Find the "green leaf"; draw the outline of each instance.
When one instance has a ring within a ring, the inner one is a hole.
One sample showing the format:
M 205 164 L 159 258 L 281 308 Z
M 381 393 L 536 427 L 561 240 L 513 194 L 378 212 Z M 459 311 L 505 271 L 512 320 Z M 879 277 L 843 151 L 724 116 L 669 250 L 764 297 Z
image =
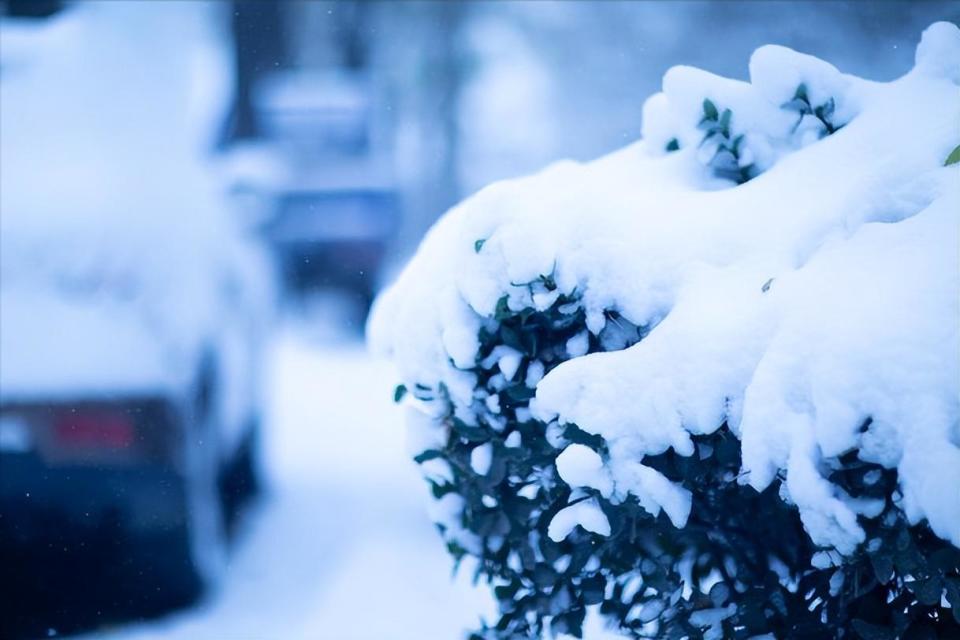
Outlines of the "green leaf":
M 551 620 L 550 631 L 555 636 L 565 634 L 578 638 L 583 638 L 582 626 L 585 615 L 585 608 L 578 608 L 556 616 Z
M 394 403 L 399 403 L 404 397 L 407 393 L 407 389 L 406 385 L 402 384 L 398 384 L 395 388 L 393 396 Z
M 952 572 L 960 571 L 960 549 L 951 546 L 947 546 L 931 553 L 928 559 L 930 565 L 945 574 L 949 574 Z
M 896 640 L 896 634 L 894 630 L 890 628 L 868 622 L 861 619 L 853 619 L 852 625 L 857 634 L 864 640 Z
M 669 152 L 673 152 L 679 150 L 680 146 L 679 142 L 677 138 L 673 138 L 669 140 L 665 147 L 665 151 Z
M 709 597 L 714 607 L 722 607 L 727 601 L 730 596 L 730 588 L 723 582 L 718 582 L 709 590 Z M 782 596 L 779 602 L 782 603 Z
M 704 99 L 703 104 L 704 118 L 708 120 L 712 120 L 714 121 L 718 120 L 719 114 L 718 110 L 714 103 L 709 99 Z
M 953 149 L 953 150 L 947 157 L 945 161 L 944 166 L 949 166 L 955 164 L 960 163 L 960 145 L 959 145 Z
M 474 246 L 475 253 L 479 253 L 481 250 L 483 246 L 486 241 L 485 239 L 479 239 L 475 241 Z
M 505 388 L 504 392 L 508 398 L 515 402 L 525 402 L 536 396 L 536 389 L 527 388 L 523 383 L 517 383 Z
M 511 584 L 498 586 L 494 588 L 495 596 L 498 600 L 512 600 L 522 584 L 518 581 L 512 581 Z
M 794 95 L 793 100 L 801 100 L 809 103 L 807 88 L 805 83 L 801 83 L 797 88 Z
M 605 449 L 606 444 L 602 436 L 595 434 L 591 434 L 584 431 L 574 424 L 568 424 L 564 429 L 563 436 L 572 443 L 581 444 L 589 447 L 598 452 Z
M 950 577 L 945 580 L 946 598 L 950 604 L 955 621 L 960 625 L 960 578 Z
M 798 112 L 801 116 L 812 113 L 809 103 L 804 100 L 794 99 L 781 105 L 781 108 Z M 801 121 L 798 120 L 797 124 L 794 126 L 794 131 Z
M 431 481 L 428 480 L 433 497 L 438 500 L 450 493 L 455 493 L 455 486 L 451 484 L 447 483 L 442 484 Z
M 941 580 L 938 576 L 933 576 L 922 580 L 918 580 L 916 586 L 912 590 L 920 603 L 929 606 L 939 603 L 943 592 L 943 584 Z
M 490 439 L 489 434 L 484 428 L 470 426 L 458 418 L 452 418 L 452 424 L 453 428 L 457 435 L 471 442 L 485 442 Z
M 902 574 L 912 574 L 921 569 L 924 561 L 922 557 L 915 547 L 911 545 L 903 549 L 898 549 L 894 554 L 894 563 L 898 572 Z
M 428 449 L 415 456 L 414 460 L 417 464 L 421 464 L 427 461 L 438 458 L 442 456 L 442 452 L 438 450 L 434 449 Z
M 504 295 L 499 298 L 495 309 L 494 318 L 496 321 L 500 322 L 514 315 L 512 311 L 509 308 L 508 304 L 509 296 Z
M 824 120 L 828 120 L 834 114 L 835 110 L 835 100 L 831 96 L 826 103 L 817 108 L 816 112 L 817 116 Z
M 869 556 L 874 572 L 876 578 L 880 584 L 887 584 L 893 576 L 894 568 L 894 561 L 890 552 L 882 548 Z
M 903 640 L 938 640 L 938 636 L 936 630 L 925 621 L 921 620 L 915 624 L 911 625 L 902 635 Z
M 729 125 L 731 120 L 732 114 L 731 109 L 725 109 L 719 119 L 719 125 L 721 129 L 724 134 L 729 134 Z
M 558 578 L 556 573 L 551 566 L 542 563 L 538 563 L 535 568 L 533 574 L 534 583 L 540 588 L 553 587 Z
M 500 334 L 503 344 L 517 350 L 517 351 L 524 352 L 525 348 L 522 341 L 520 332 L 507 325 L 501 325 Z
M 742 134 L 735 137 L 732 141 L 731 148 L 730 146 L 731 151 L 739 157 L 739 153 L 740 147 L 746 135 Z
M 540 275 L 538 279 L 541 280 L 540 281 L 548 291 L 552 291 L 556 289 L 557 285 L 553 273 L 546 275 Z
M 603 601 L 606 587 L 606 581 L 602 574 L 598 573 L 591 577 L 584 578 L 581 583 L 581 590 L 585 604 L 591 605 L 598 604 Z

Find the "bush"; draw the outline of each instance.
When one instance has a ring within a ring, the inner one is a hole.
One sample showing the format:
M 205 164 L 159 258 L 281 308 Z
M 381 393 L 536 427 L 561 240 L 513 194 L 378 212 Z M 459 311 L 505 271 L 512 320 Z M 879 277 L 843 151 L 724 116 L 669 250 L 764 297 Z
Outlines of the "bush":
M 629 638 L 960 638 L 960 503 L 952 500 L 960 483 L 958 323 L 958 277 L 956 143 L 942 135 L 955 121 L 960 70 L 943 62 L 960 53 L 960 30 L 940 23 L 924 33 L 913 73 L 886 85 L 858 81 L 819 61 L 776 47 L 764 47 L 751 60 L 751 83 L 735 82 L 687 68 L 673 69 L 644 109 L 644 142 L 587 165 L 566 164 L 482 191 L 439 222 L 397 284 L 376 304 L 370 340 L 398 358 L 406 384 L 395 397 L 411 405 L 414 450 L 437 503 L 437 525 L 457 564 L 466 559 L 497 596 L 499 618 L 474 631 L 473 640 L 581 636 L 589 612 Z
M 654 517 L 633 498 L 613 502 L 595 489 L 573 490 L 556 475 L 556 458 L 570 443 L 582 444 L 605 456 L 606 442 L 571 425 L 545 424 L 531 417 L 528 406 L 538 377 L 569 358 L 569 342 L 585 335 L 589 352 L 624 348 L 642 339 L 645 333 L 610 309 L 606 329 L 595 336 L 588 332 L 577 296 L 560 295 L 546 311 L 508 309 L 506 297 L 480 332 L 480 349 L 474 369 L 481 398 L 496 398 L 474 404 L 478 426 L 469 426 L 450 409 L 443 418 L 449 429 L 445 447 L 421 452 L 416 461 L 444 460 L 452 470 L 449 480 L 431 483 L 435 498 L 453 494 L 463 499 L 454 527 L 437 525 L 448 538 L 448 548 L 459 561 L 473 545 L 478 575 L 493 585 L 500 610 L 499 621 L 474 633 L 473 638 L 539 638 L 547 631 L 580 637 L 587 607 L 595 604 L 603 615 L 631 637 L 682 638 L 747 638 L 771 632 L 776 638 L 947 638 L 960 636 L 960 550 L 934 536 L 925 525 L 911 527 L 895 502 L 897 472 L 858 460 L 855 452 L 831 461 L 831 477 L 853 497 L 883 499 L 882 513 L 864 521 L 869 541 L 851 558 L 814 547 L 795 509 L 781 499 L 779 481 L 759 492 L 736 481 L 741 469 L 740 442 L 725 425 L 711 435 L 696 437 L 693 456 L 681 456 L 671 450 L 642 460 L 692 493 L 692 509 L 685 527 L 677 529 L 663 512 Z M 607 537 L 579 527 L 558 543 L 547 535 L 553 517 L 573 502 L 596 499 L 611 526 Z M 508 376 L 496 363 L 504 352 L 523 354 L 515 372 Z M 480 447 L 490 447 L 489 463 L 478 469 L 472 458 Z M 527 287 L 553 291 L 550 275 Z M 463 541 L 463 531 L 476 537 L 479 547 Z M 434 400 L 433 390 L 420 388 L 421 398 Z M 942 606 L 941 593 L 952 608 Z

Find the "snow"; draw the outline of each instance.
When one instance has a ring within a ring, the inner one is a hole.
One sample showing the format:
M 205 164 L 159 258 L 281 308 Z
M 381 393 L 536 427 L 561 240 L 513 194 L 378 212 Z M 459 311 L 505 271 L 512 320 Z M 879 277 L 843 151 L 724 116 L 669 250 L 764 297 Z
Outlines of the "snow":
M 218 282 L 194 274 L 219 272 L 236 246 L 223 240 L 229 226 L 215 188 L 204 171 L 197 142 L 211 127 L 228 89 L 220 80 L 219 51 L 207 30 L 203 7 L 183 7 L 178 11 L 144 11 L 119 3 L 90 3 L 67 12 L 41 28 L 24 29 L 6 21 L 2 26 L 4 39 L 0 163 L 0 247 L 3 290 L 41 288 L 63 299 L 59 306 L 75 308 L 67 317 L 93 313 L 114 317 L 103 328 L 117 327 L 122 318 L 138 315 L 142 327 L 119 328 L 123 335 L 144 330 L 186 343 L 195 338 L 197 325 L 211 320 Z M 108 374 L 80 357 L 72 370 L 69 356 L 55 376 L 69 392 L 84 387 L 88 375 Z M 157 55 L 143 68 L 130 64 L 146 46 L 167 52 L 158 39 L 175 30 L 179 37 L 170 57 Z M 42 341 L 32 342 L 30 359 L 6 360 L 10 370 L 23 370 L 47 352 Z M 147 371 L 155 347 L 139 349 Z M 100 342 L 110 333 L 93 331 L 83 339 Z M 82 323 L 64 329 L 76 336 Z M 13 306 L 21 303 L 19 294 L 8 299 Z M 178 313 L 163 312 L 175 306 Z
M 428 234 L 411 263 L 377 303 L 367 331 L 372 345 L 395 360 L 407 385 L 448 383 L 455 409 L 462 412 L 473 400 L 467 368 L 475 364 L 477 329 L 505 295 L 511 310 L 542 306 L 544 291 L 516 285 L 551 274 L 561 293 L 577 292 L 592 334 L 602 331 L 608 309 L 650 332 L 639 344 L 621 351 L 585 355 L 576 341 L 567 347 L 573 357 L 540 380 L 531 411 L 544 422 L 572 423 L 605 439 L 610 453 L 604 461 L 617 494 L 632 493 L 653 513 L 663 508 L 677 527 L 685 524 L 690 497 L 640 461 L 671 447 L 683 456 L 692 453 L 691 435 L 711 433 L 726 422 L 744 442 L 744 481 L 762 490 L 779 471 L 813 541 L 849 554 L 863 538 L 853 506 L 821 473 L 821 460 L 859 447 L 864 457 L 898 469 L 905 512 L 913 523 L 926 519 L 937 535 L 960 546 L 960 418 L 958 228 L 958 167 L 943 168 L 944 159 L 959 139 L 958 27 L 938 22 L 923 33 L 913 71 L 887 84 L 844 75 L 827 63 L 777 46 L 759 48 L 750 62 L 750 82 L 728 80 L 691 68 L 672 69 L 644 110 L 644 140 L 591 163 L 561 162 L 529 177 L 493 184 L 454 208 Z M 705 97 L 730 112 L 731 137 L 742 133 L 758 175 L 741 186 L 713 175 L 699 146 Z M 800 82 L 812 107 L 833 98 L 832 133 L 816 118 L 782 106 L 794 96 Z M 561 539 L 579 519 L 597 517 L 588 503 L 576 503 L 553 530 Z M 665 154 L 664 141 L 678 138 L 681 150 Z
M 554 542 L 559 542 L 565 539 L 579 525 L 586 530 L 605 536 L 609 536 L 611 531 L 609 522 L 599 505 L 596 499 L 591 498 L 577 502 L 559 511 L 552 519 L 548 527 L 548 535 Z
M 796 503 L 812 500 L 792 475 L 793 464 L 807 464 L 817 457 L 799 454 L 805 447 L 816 446 L 823 457 L 836 456 L 858 445 L 863 458 L 899 468 L 905 509 L 913 521 L 927 517 L 932 528 L 943 537 L 960 544 L 960 444 L 957 417 L 960 342 L 958 338 L 960 239 L 957 214 L 960 209 L 960 187 L 953 178 L 944 188 L 946 193 L 913 217 L 896 224 L 865 224 L 849 240 L 829 242 L 804 268 L 785 277 L 778 292 L 771 289 L 771 295 L 783 298 L 782 320 L 755 371 L 746 393 L 742 424 L 745 467 L 751 470 L 750 484 L 765 486 L 774 468 L 790 465 L 787 488 Z M 869 416 L 873 423 L 862 438 L 857 430 Z M 801 408 L 814 406 L 816 414 Z
M 597 489 L 603 496 L 608 497 L 612 491 L 612 483 L 607 473 L 600 456 L 592 449 L 582 444 L 570 444 L 556 459 L 557 470 L 562 480 L 572 487 L 589 487 Z
M 498 365 L 501 372 L 506 380 L 512 380 L 516 374 L 522 360 L 522 354 L 517 350 L 510 348 L 506 348 L 498 361 Z
M 542 362 L 538 361 L 533 361 L 528 366 L 524 384 L 529 388 L 535 388 L 536 386 L 543 377 L 545 372 L 545 368 Z
M 921 72 L 935 77 L 940 76 L 950 79 L 953 83 L 960 83 L 960 65 L 956 64 L 960 56 L 960 42 L 956 37 L 956 26 L 946 22 L 939 22 L 930 26 L 925 33 L 923 39 L 918 46 L 916 54 L 916 64 Z
M 722 621 L 736 614 L 737 608 L 735 604 L 731 604 L 726 607 L 700 610 L 691 614 L 689 620 L 691 625 L 698 627 L 708 627 L 703 633 L 705 640 L 722 640 L 723 636 L 723 629 L 721 625 Z
M 488 474 L 492 462 L 493 448 L 489 442 L 476 447 L 471 451 L 470 462 L 471 467 L 475 473 L 482 476 Z
M 797 53 L 785 47 L 774 45 L 768 45 L 758 49 L 750 59 L 749 68 L 751 83 L 763 96 L 770 105 L 783 105 L 792 100 L 798 86 L 804 84 L 811 105 L 819 105 L 826 103 L 829 99 L 848 95 L 851 85 L 856 79 L 841 73 L 834 67 L 828 63 L 812 56 Z M 847 123 L 855 116 L 858 110 L 851 101 L 847 100 L 838 105 L 836 115 L 839 123 Z
M 170 362 L 171 358 L 127 305 L 109 301 L 98 303 L 21 289 L 0 290 L 0 401 L 12 400 L 24 402 L 69 394 L 73 397 L 96 398 L 143 395 L 164 390 L 172 391 L 188 383 L 188 379 L 177 379 Z M 44 354 L 56 354 L 54 367 Z
M 470 585 L 470 566 L 464 566 L 454 580 L 451 575 L 452 564 L 426 512 L 427 491 L 404 449 L 404 428 L 392 400 L 395 371 L 388 362 L 371 358 L 360 343 L 341 332 L 319 338 L 305 323 L 289 322 L 269 345 L 263 461 L 269 491 L 245 523 L 220 588 L 198 607 L 162 619 L 91 634 L 99 640 L 208 640 L 283 637 L 291 640 L 325 638 L 352 640 L 455 638 L 479 624 L 481 615 L 491 618 L 495 605 L 485 589 Z
M 620 499 L 624 498 L 627 493 L 636 496 L 642 507 L 655 517 L 663 510 L 676 528 L 685 527 L 691 508 L 691 497 L 689 491 L 671 482 L 659 472 L 652 468 L 636 461 L 636 456 L 624 456 L 624 448 L 618 448 L 612 459 L 612 474 Z
M 574 336 L 567 341 L 565 348 L 568 356 L 572 358 L 580 357 L 588 352 L 589 348 L 589 333 L 585 331 Z
M 161 392 L 187 384 L 205 350 L 217 357 L 224 393 L 217 397 L 227 439 L 236 443 L 257 405 L 252 363 L 272 304 L 272 285 L 264 254 L 239 229 L 208 155 L 232 93 L 228 45 L 213 19 L 219 7 L 209 3 L 177 3 L 170 5 L 90 2 L 71 7 L 35 27 L 16 20 L 0 20 L 2 84 L 0 99 L 0 285 L 4 294 L 0 320 L 0 384 L 4 397 L 74 399 L 87 394 Z

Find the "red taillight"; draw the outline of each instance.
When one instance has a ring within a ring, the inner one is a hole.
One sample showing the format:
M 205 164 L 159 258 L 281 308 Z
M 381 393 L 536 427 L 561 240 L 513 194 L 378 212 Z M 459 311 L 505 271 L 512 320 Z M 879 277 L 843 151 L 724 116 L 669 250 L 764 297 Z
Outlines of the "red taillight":
M 126 449 L 134 443 L 135 435 L 135 425 L 126 412 L 102 410 L 78 410 L 63 413 L 57 416 L 53 426 L 54 436 L 57 444 L 65 447 L 81 449 Z

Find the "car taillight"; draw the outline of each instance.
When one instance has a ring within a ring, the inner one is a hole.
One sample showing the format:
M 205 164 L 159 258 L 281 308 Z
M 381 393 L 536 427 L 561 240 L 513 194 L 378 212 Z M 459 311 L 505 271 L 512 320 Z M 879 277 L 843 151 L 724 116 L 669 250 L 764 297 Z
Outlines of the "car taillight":
M 173 461 L 179 451 L 180 432 L 176 414 L 164 399 L 139 398 L 113 401 L 93 400 L 58 403 L 25 403 L 0 406 L 0 454 L 36 456 L 49 465 L 122 465 Z
M 133 446 L 136 434 L 134 422 L 125 411 L 119 410 L 89 409 L 85 410 L 68 411 L 58 414 L 53 424 L 53 436 L 58 447 L 87 450 L 112 449 L 126 449 Z

